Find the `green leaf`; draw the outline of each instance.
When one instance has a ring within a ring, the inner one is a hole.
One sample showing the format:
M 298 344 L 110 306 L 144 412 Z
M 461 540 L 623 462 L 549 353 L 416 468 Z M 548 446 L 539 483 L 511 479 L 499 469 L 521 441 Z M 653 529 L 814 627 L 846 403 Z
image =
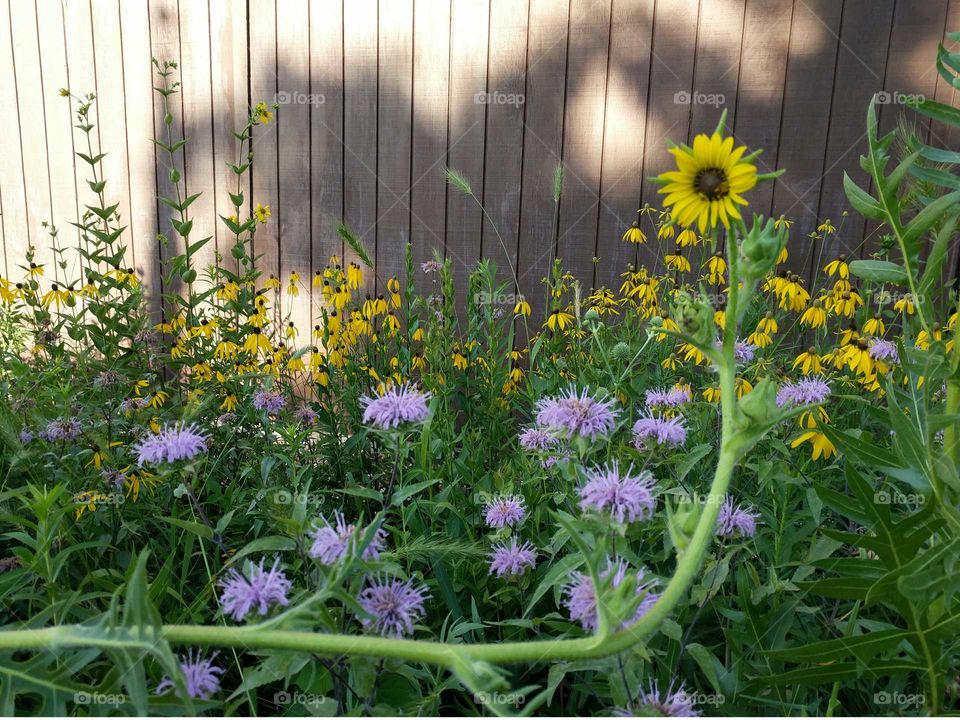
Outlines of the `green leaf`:
M 889 261 L 879 260 L 855 260 L 849 263 L 850 272 L 857 277 L 864 280 L 880 283 L 891 283 L 902 285 L 907 283 L 907 274 L 901 265 Z
M 416 483 L 411 485 L 399 488 L 394 493 L 390 500 L 390 504 L 396 506 L 402 505 L 403 501 L 429 487 L 439 482 L 440 478 L 435 478 Z
M 875 199 L 862 189 L 851 179 L 847 173 L 844 173 L 844 187 L 847 197 L 856 210 L 866 218 L 876 220 L 886 220 L 886 215 L 883 209 Z
M 201 523 L 170 517 L 162 517 L 161 520 L 170 524 L 181 528 L 188 531 L 197 536 L 207 540 L 212 540 L 213 536 L 213 530 L 209 527 Z

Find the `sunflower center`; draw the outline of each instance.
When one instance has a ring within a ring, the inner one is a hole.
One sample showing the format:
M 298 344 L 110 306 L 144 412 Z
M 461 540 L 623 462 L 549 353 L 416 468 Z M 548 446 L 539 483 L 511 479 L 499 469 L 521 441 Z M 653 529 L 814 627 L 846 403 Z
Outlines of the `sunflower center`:
M 719 168 L 705 168 L 697 173 L 694 183 L 695 190 L 710 200 L 718 200 L 724 197 L 728 192 L 728 183 L 725 171 Z

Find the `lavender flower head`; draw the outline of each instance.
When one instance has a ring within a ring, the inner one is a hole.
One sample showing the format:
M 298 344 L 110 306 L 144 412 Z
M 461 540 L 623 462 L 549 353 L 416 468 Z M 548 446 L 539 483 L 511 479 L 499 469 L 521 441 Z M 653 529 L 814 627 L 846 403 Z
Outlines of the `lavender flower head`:
M 261 559 L 259 566 L 250 565 L 248 574 L 245 578 L 237 569 L 231 569 L 221 583 L 222 590 L 220 598 L 224 613 L 238 622 L 244 619 L 253 609 L 261 615 L 266 615 L 272 605 L 286 606 L 288 602 L 287 594 L 292 587 L 292 583 L 278 567 L 278 557 L 269 571 L 264 569 L 264 560 Z
M 224 672 L 222 668 L 215 666 L 213 662 L 218 653 L 214 653 L 207 659 L 198 654 L 195 660 L 191 650 L 186 660 L 180 658 L 180 666 L 184 676 L 188 695 L 194 699 L 207 700 L 220 690 L 220 680 L 218 676 Z M 156 694 L 161 694 L 167 690 L 176 687 L 174 681 L 166 677 L 156 688 Z
M 592 397 L 585 389 L 579 393 L 572 387 L 559 395 L 541 399 L 538 403 L 536 421 L 539 426 L 561 432 L 567 437 L 581 436 L 593 440 L 598 436 L 609 434 L 616 426 L 617 414 L 614 399 L 598 400 Z
M 650 518 L 654 513 L 656 502 L 653 492 L 654 479 L 651 473 L 644 471 L 635 477 L 631 475 L 632 467 L 621 475 L 618 463 L 615 461 L 603 467 L 587 470 L 588 481 L 578 491 L 581 499 L 580 506 L 582 510 L 590 510 L 607 515 L 619 523 L 631 522 Z
M 546 450 L 557 444 L 556 438 L 548 432 L 540 428 L 533 427 L 524 429 L 520 434 L 518 438 L 520 446 L 526 450 L 531 451 L 535 451 Z
M 435 260 L 430 260 L 425 262 L 421 263 L 421 269 L 425 274 L 429 274 L 437 272 L 442 268 L 442 264 Z
M 286 402 L 285 398 L 281 392 L 274 390 L 260 389 L 254 394 L 253 401 L 254 407 L 258 410 L 267 412 L 269 414 L 275 414 L 281 411 L 285 406 Z
M 646 392 L 646 406 L 649 411 L 659 407 L 664 408 L 676 408 L 688 402 L 692 399 L 692 393 L 689 387 L 685 385 L 676 385 L 668 389 L 651 389 Z
M 50 442 L 56 442 L 60 441 L 71 442 L 80 437 L 82 431 L 82 427 L 80 422 L 74 418 L 59 418 L 50 422 L 40 434 L 41 438 Z
M 878 339 L 873 342 L 868 351 L 871 358 L 876 361 L 894 363 L 898 361 L 899 357 L 896 344 L 887 340 Z
M 537 555 L 536 549 L 530 542 L 526 541 L 519 545 L 514 537 L 510 545 L 502 544 L 494 546 L 491 556 L 489 573 L 502 577 L 506 576 L 517 577 L 524 575 L 527 571 L 535 568 Z
M 429 414 L 428 402 L 430 398 L 430 393 L 417 391 L 406 383 L 397 387 L 391 388 L 373 397 L 362 397 L 360 402 L 364 405 L 363 422 L 384 429 L 395 428 L 404 423 L 419 423 L 425 421 Z
M 369 581 L 367 586 L 358 597 L 359 604 L 371 617 L 361 619 L 363 627 L 372 628 L 380 635 L 398 637 L 408 634 L 412 634 L 415 623 L 421 619 L 425 613 L 424 602 L 429 596 L 425 585 L 415 586 L 412 579 L 404 581 L 394 578 L 379 578 Z
M 716 535 L 724 538 L 745 537 L 753 537 L 756 532 L 756 521 L 759 515 L 741 507 L 735 504 L 732 497 L 728 496 L 725 500 L 718 514 L 716 529 Z
M 139 467 L 148 462 L 154 464 L 171 463 L 181 460 L 189 460 L 206 450 L 207 436 L 200 431 L 195 424 L 186 425 L 180 423 L 173 425 L 167 425 L 159 432 L 148 436 L 132 447 L 137 454 Z
M 750 362 L 753 360 L 757 347 L 750 342 L 742 340 L 736 340 L 734 347 L 734 358 L 737 363 L 745 364 Z
M 34 437 L 33 433 L 29 429 L 23 428 L 19 433 L 19 440 L 21 444 L 26 445 L 31 443 Z
M 599 617 L 597 609 L 597 594 L 592 577 L 588 574 L 576 572 L 571 575 L 571 580 L 564 589 L 566 597 L 563 602 L 568 611 L 571 620 L 579 622 L 585 631 L 596 632 L 599 626 Z M 645 594 L 633 617 L 623 622 L 620 627 L 625 627 L 639 620 L 656 603 L 660 596 L 652 591 L 654 581 L 644 581 L 644 572 L 640 569 L 636 575 L 636 595 Z M 617 588 L 626 578 L 629 567 L 625 560 L 617 558 L 608 560 L 608 567 L 601 575 L 601 580 L 605 581 L 610 578 L 611 588 Z
M 306 425 L 312 425 L 316 423 L 318 415 L 308 404 L 302 404 L 297 409 L 294 414 L 297 420 Z
M 309 551 L 310 556 L 317 559 L 324 565 L 333 565 L 346 557 L 351 550 L 353 545 L 362 541 L 363 537 L 358 535 L 357 529 L 354 524 L 347 524 L 342 513 L 338 511 L 334 513 L 334 526 L 324 518 L 324 526 L 318 528 L 313 535 L 313 543 Z M 388 533 L 379 527 L 374 533 L 370 543 L 365 547 L 361 556 L 365 560 L 378 560 Z
M 686 429 L 682 417 L 678 416 L 670 418 L 655 415 L 651 413 L 639 418 L 633 427 L 633 434 L 634 444 L 637 449 L 642 451 L 648 447 L 651 441 L 659 445 L 680 446 L 684 444 L 686 439 Z
M 831 393 L 829 384 L 820 377 L 805 377 L 793 383 L 784 384 L 778 391 L 777 398 L 778 408 L 790 405 L 814 405 L 824 403 Z
M 675 692 L 668 691 L 661 692 L 655 680 L 647 691 L 641 691 L 637 704 L 642 708 L 652 711 L 658 715 L 666 717 L 686 717 L 699 716 L 700 714 L 695 705 L 692 696 L 685 690 L 683 685 Z
M 526 514 L 523 497 L 512 495 L 514 496 L 502 496 L 494 499 L 485 506 L 485 521 L 488 526 L 499 529 L 515 526 L 523 520 Z

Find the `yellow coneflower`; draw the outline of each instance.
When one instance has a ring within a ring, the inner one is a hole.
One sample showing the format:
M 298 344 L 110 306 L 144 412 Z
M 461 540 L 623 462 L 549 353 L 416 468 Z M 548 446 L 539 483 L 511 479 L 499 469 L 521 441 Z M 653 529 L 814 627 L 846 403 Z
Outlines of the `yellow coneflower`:
M 758 328 L 748 336 L 748 342 L 762 349 L 771 345 L 773 341 L 771 336 Z
M 217 299 L 224 302 L 233 301 L 237 299 L 239 294 L 239 285 L 232 281 L 228 281 L 219 285 L 216 292 Z
M 786 244 L 784 245 L 777 257 L 774 263 L 779 266 L 788 260 L 789 255 Z
M 291 340 L 295 340 L 298 334 L 298 331 L 294 322 L 293 321 L 289 321 L 285 329 L 284 334 L 285 338 Z
M 697 224 L 702 234 L 721 223 L 727 229 L 731 221 L 742 218 L 737 207 L 748 203 L 741 195 L 757 185 L 757 167 L 742 159 L 746 149 L 745 145 L 735 149 L 733 137 L 723 138 L 718 132 L 710 136 L 702 134 L 695 136 L 692 148 L 684 146 L 669 149 L 677 162 L 677 170 L 664 173 L 659 178 L 666 184 L 658 192 L 665 195 L 664 205 L 670 208 L 673 221 L 685 226 Z
M 346 277 L 346 284 L 349 289 L 359 289 L 363 283 L 363 272 L 361 267 L 355 263 L 351 263 L 347 268 Z
M 169 397 L 169 394 L 162 390 L 155 390 L 151 395 L 148 404 L 148 406 L 154 409 L 162 407 L 166 402 Z
M 588 297 L 587 301 L 591 308 L 595 309 L 599 315 L 609 314 L 614 315 L 619 315 L 618 304 L 612 290 L 605 288 L 598 288 Z
M 214 351 L 214 357 L 220 361 L 232 359 L 236 354 L 239 348 L 238 348 L 237 344 L 228 339 L 222 339 L 217 345 Z
M 269 124 L 273 118 L 273 114 L 266 102 L 260 101 L 254 106 L 254 114 L 257 121 L 262 124 Z
M 672 239 L 675 234 L 675 229 L 674 225 L 670 224 L 663 224 L 658 229 L 658 239 L 663 240 Z
M 915 343 L 916 347 L 926 350 L 929 349 L 931 343 L 931 339 L 935 341 L 941 341 L 943 337 L 942 329 L 939 323 L 935 323 L 932 327 L 930 333 L 926 330 L 921 330 L 918 334 Z
M 30 262 L 28 272 L 29 276 L 33 278 L 39 277 L 44 275 L 44 265 L 39 265 L 33 262 Z
M 253 212 L 258 223 L 266 224 L 272 215 L 272 213 L 269 205 L 265 206 L 257 202 Z
M 716 253 L 710 257 L 704 265 L 708 268 L 708 274 L 707 279 L 710 284 L 717 285 L 722 285 L 725 281 L 724 274 L 727 268 L 725 260 L 722 254 Z
M 676 241 L 678 247 L 698 246 L 699 242 L 699 238 L 696 232 L 691 228 L 685 228 L 678 234 Z
M 516 303 L 513 310 L 513 314 L 516 316 L 530 317 L 532 310 L 530 304 L 522 296 Z
M 813 373 L 822 373 L 823 369 L 821 358 L 813 347 L 809 347 L 807 350 L 799 354 L 795 360 L 792 367 L 795 369 L 799 366 L 803 375 L 807 375 Z
M 714 403 L 718 403 L 721 398 L 721 390 L 719 386 L 709 386 L 703 390 L 702 395 L 707 402 Z
M 835 455 L 836 455 L 836 448 L 830 441 L 825 434 L 817 430 L 809 430 L 796 438 L 791 444 L 791 448 L 796 448 L 805 442 L 809 442 L 811 446 L 811 459 L 814 460 L 822 459 L 826 460 Z
M 678 368 L 679 364 L 678 357 L 672 353 L 661 362 L 661 366 L 665 369 L 674 371 Z
M 832 234 L 836 232 L 836 230 L 832 223 L 830 219 L 826 219 L 817 227 L 817 231 L 826 234 Z
M 686 272 L 690 271 L 691 267 L 689 260 L 682 255 L 678 249 L 677 254 L 669 254 L 664 257 L 664 262 L 666 266 L 679 272 Z
M 915 312 L 915 306 L 911 294 L 908 293 L 901 296 L 894 304 L 894 310 L 909 315 L 913 315 Z
M 645 243 L 647 239 L 646 236 L 639 227 L 639 222 L 635 221 L 626 231 L 622 236 L 622 240 L 636 244 L 640 244 Z
M 758 322 L 756 328 L 757 332 L 762 332 L 769 335 L 775 335 L 779 329 L 777 321 L 772 312 L 767 312 Z
M 299 285 L 300 277 L 297 272 L 293 271 L 290 275 L 287 290 L 287 295 L 295 297 L 299 296 Z
M 849 278 L 849 264 L 848 266 L 846 255 L 840 255 L 839 257 L 827 264 L 824 268 L 824 273 L 828 276 L 832 277 L 836 275 L 840 278 L 846 280 Z
M 882 318 L 879 315 L 875 315 L 864 323 L 863 330 L 864 334 L 872 336 L 881 336 L 885 334 L 885 324 Z
M 558 310 L 553 310 L 543 325 L 554 332 L 559 331 L 565 331 L 568 326 L 572 325 L 574 319 L 571 314 Z
M 256 355 L 259 351 L 268 352 L 272 350 L 271 345 L 268 339 L 259 328 L 253 326 L 242 347 L 242 350 L 252 355 Z
M 387 288 L 390 299 L 390 306 L 394 309 L 398 309 L 401 307 L 400 282 L 396 277 L 390 277 L 387 282 Z
M 227 412 L 232 412 L 236 409 L 237 405 L 237 399 L 236 395 L 232 393 L 228 393 L 224 398 L 223 402 L 221 404 L 219 408 Z
M 814 329 L 824 327 L 826 323 L 827 315 L 821 299 L 817 299 L 807 308 L 801 316 L 800 321 L 801 325 Z

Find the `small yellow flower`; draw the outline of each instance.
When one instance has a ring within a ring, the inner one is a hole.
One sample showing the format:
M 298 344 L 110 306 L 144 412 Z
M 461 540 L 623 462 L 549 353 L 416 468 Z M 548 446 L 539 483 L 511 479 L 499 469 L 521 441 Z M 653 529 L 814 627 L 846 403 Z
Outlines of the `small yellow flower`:
M 835 274 L 840 278 L 846 280 L 849 278 L 849 266 L 846 260 L 846 255 L 840 255 L 837 259 L 833 260 L 824 267 L 824 273 L 832 278 Z
M 552 331 L 565 331 L 568 326 L 572 325 L 574 319 L 571 314 L 558 310 L 553 310 L 545 322 L 545 326 Z
M 229 392 L 225 397 L 220 407 L 223 410 L 227 412 L 232 412 L 236 409 L 237 403 L 237 398 L 235 394 Z
M 821 359 L 814 347 L 809 347 L 806 351 L 798 355 L 793 364 L 793 370 L 800 366 L 802 374 L 807 375 L 813 373 L 821 373 L 823 369 Z
M 635 221 L 630 228 L 628 228 L 622 237 L 622 240 L 636 244 L 640 244 L 645 243 L 647 239 L 646 236 L 639 227 L 639 222 Z
M 678 249 L 677 254 L 669 254 L 664 257 L 664 261 L 666 266 L 679 272 L 686 272 L 690 271 L 691 267 L 689 260 L 682 255 Z
M 265 206 L 259 203 L 258 202 L 254 209 L 254 215 L 257 221 L 262 224 L 266 224 L 272 214 L 271 211 L 270 206 Z
M 826 460 L 835 455 L 836 455 L 836 448 L 830 441 L 825 434 L 817 430 L 811 430 L 802 434 L 791 443 L 791 448 L 795 448 L 805 442 L 809 442 L 811 446 L 811 459 L 814 460 L 822 459 Z
M 678 247 L 697 246 L 699 242 L 698 234 L 691 228 L 686 228 L 680 232 L 676 240 Z
M 529 302 L 526 301 L 525 298 L 521 297 L 514 306 L 513 314 L 516 316 L 530 317 L 532 311 Z
M 261 101 L 257 103 L 254 109 L 254 114 L 258 122 L 262 124 L 269 124 L 273 118 L 273 114 L 266 102 Z
M 876 315 L 867 320 L 863 327 L 864 334 L 871 336 L 882 336 L 885 332 L 885 325 L 882 319 L 879 315 Z

